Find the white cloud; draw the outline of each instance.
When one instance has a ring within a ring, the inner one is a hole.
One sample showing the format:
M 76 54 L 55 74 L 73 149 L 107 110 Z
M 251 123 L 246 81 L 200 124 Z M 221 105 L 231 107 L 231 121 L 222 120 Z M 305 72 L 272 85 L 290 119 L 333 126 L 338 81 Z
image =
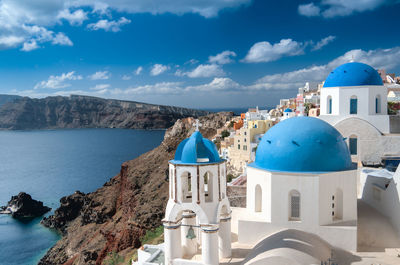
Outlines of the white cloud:
M 380 49 L 365 51 L 358 49 L 348 51 L 343 55 L 335 59 L 324 65 L 311 66 L 293 71 L 277 74 L 267 75 L 256 81 L 254 85 L 249 86 L 249 89 L 257 90 L 280 89 L 296 89 L 306 82 L 322 82 L 328 76 L 331 71 L 342 64 L 349 62 L 353 59 L 358 62 L 362 62 L 370 65 L 377 69 L 385 69 L 390 70 L 400 65 L 400 61 L 397 59 L 400 55 L 400 46 L 388 49 Z
M 189 72 L 184 73 L 180 72 L 180 75 L 186 75 L 191 78 L 210 77 L 222 76 L 226 75 L 226 74 L 220 65 L 214 64 L 200 64 L 193 70 Z
M 55 44 L 67 46 L 73 46 L 73 44 L 72 42 L 64 33 L 60 32 L 54 36 L 52 40 L 52 44 Z
M 31 41 L 23 43 L 23 48 L 22 46 L 21 50 L 27 52 L 40 48 L 35 40 L 31 40 Z
M 89 76 L 88 75 L 89 79 L 94 80 L 106 80 L 110 78 L 111 76 L 111 74 L 107 71 L 98 71 L 93 74 Z
M 383 5 L 387 5 L 398 4 L 400 1 L 392 0 L 321 0 L 318 4 L 312 2 L 308 4 L 299 5 L 299 9 L 298 7 L 299 14 L 306 16 L 316 16 L 321 15 L 326 18 L 331 18 L 341 16 L 346 16 L 367 11 L 371 11 L 376 9 Z
M 232 51 L 226 50 L 214 56 L 209 56 L 209 62 L 213 64 L 228 64 L 233 62 L 233 61 L 232 57 L 236 57 L 236 53 Z
M 134 14 L 139 13 L 146 13 L 157 14 L 170 13 L 180 15 L 187 13 L 194 13 L 206 17 L 212 17 L 217 16 L 219 11 L 223 9 L 239 7 L 244 4 L 249 4 L 252 0 L 211 0 L 198 1 L 176 0 L 134 0 L 55 0 L 0 0 L 0 49 L 6 49 L 20 47 L 26 42 L 25 48 L 34 42 L 32 33 L 27 32 L 23 27 L 28 25 L 30 26 L 43 27 L 48 30 L 56 25 L 62 23 L 64 19 L 71 25 L 78 26 L 88 19 L 89 12 L 94 17 L 101 17 L 105 15 L 110 17 L 114 13 Z M 121 26 L 130 23 L 129 19 L 123 17 L 118 20 L 112 20 L 102 19 L 95 23 L 90 24 L 89 28 L 95 30 L 101 29 L 114 32 L 119 31 Z M 38 45 L 44 42 L 52 42 L 52 39 L 42 40 L 34 39 Z M 53 32 L 52 35 L 58 35 Z
M 250 49 L 243 61 L 246 62 L 251 63 L 268 62 L 277 60 L 285 56 L 293 56 L 303 54 L 304 52 L 305 45 L 301 43 L 295 41 L 291 39 L 282 39 L 280 42 L 272 45 L 266 41 L 255 43 Z
M 139 66 L 134 72 L 135 75 L 140 75 L 142 72 L 143 71 L 143 67 L 141 66 Z
M 303 4 L 298 6 L 298 10 L 299 14 L 305 16 L 309 17 L 314 16 L 319 16 L 320 14 L 320 8 L 313 3 L 308 3 L 310 4 Z
M 234 8 L 244 4 L 249 4 L 252 0 L 208 0 L 198 1 L 176 0 L 155 0 L 151 1 L 147 0 L 137 0 L 133 1 L 129 0 L 101 0 L 102 5 L 100 6 L 98 0 L 85 0 L 87 1 L 77 0 L 73 1 L 69 0 L 77 6 L 81 6 L 83 3 L 94 7 L 97 3 L 97 8 L 100 12 L 104 12 L 109 8 L 128 13 L 146 13 L 157 14 L 170 13 L 180 15 L 187 13 L 195 13 L 208 18 L 217 16 L 219 11 L 226 8 Z
M 79 80 L 83 79 L 81 75 L 76 75 L 74 70 L 70 72 L 66 73 L 62 73 L 60 76 L 56 76 L 52 75 L 48 78 L 48 80 L 41 81 L 41 82 L 35 85 L 34 89 L 47 88 L 56 89 L 68 87 L 71 85 L 67 83 L 65 83 L 65 81 L 70 80 Z
M 334 36 L 330 35 L 330 36 L 324 38 L 317 42 L 312 49 L 314 51 L 319 50 L 325 46 L 328 45 L 328 44 L 336 39 L 336 36 Z
M 90 88 L 90 90 L 98 90 L 96 91 L 100 90 L 104 90 L 109 88 L 110 86 L 110 84 L 99 84 L 95 85 L 96 86 Z
M 162 83 L 158 83 L 151 85 L 147 85 L 132 87 L 123 90 L 121 89 L 115 89 L 110 91 L 111 94 L 123 95 L 132 94 L 175 94 L 180 93 L 183 91 L 182 84 L 181 82 L 160 82 Z
M 121 30 L 121 26 L 128 24 L 132 21 L 123 17 L 121 17 L 120 19 L 116 21 L 112 21 L 105 19 L 100 20 L 95 23 L 88 24 L 87 27 L 89 29 L 94 30 L 98 30 L 102 29 L 106 31 L 108 31 L 117 32 Z
M 199 63 L 199 61 L 195 59 L 192 59 L 188 61 L 183 64 L 192 64 L 193 65 Z
M 5 34 L 4 36 L 0 37 L 0 48 L 10 48 L 15 47 L 22 44 L 23 45 L 21 49 L 23 51 L 31 51 L 40 48 L 39 44 L 43 43 L 50 42 L 54 45 L 72 46 L 73 44 L 72 42 L 64 33 L 60 32 L 56 33 L 43 27 L 34 25 L 21 25 L 19 29 L 18 35 L 9 35 Z M 1 31 L 1 24 L 0 26 L 0 33 Z
M 121 79 L 126 81 L 131 79 L 132 77 L 129 75 L 124 75 L 121 77 L 123 78 Z
M 87 12 L 86 12 L 81 9 L 79 9 L 71 13 L 70 9 L 65 9 L 60 11 L 57 17 L 59 19 L 64 19 L 66 20 L 71 24 L 69 25 L 78 26 L 82 25 L 83 21 L 87 20 L 88 19 Z
M 57 23 L 58 19 L 57 18 L 58 12 L 63 9 L 64 4 L 62 0 L 56 0 L 52 1 L 48 0 L 42 0 L 39 5 L 38 1 L 19 0 L 2 0 L 0 3 L 0 35 L 1 33 L 0 49 L 13 48 L 23 44 L 22 50 L 27 51 L 40 46 L 38 44 L 46 42 L 52 42 L 57 34 L 45 27 L 52 26 Z
M 218 77 L 213 79 L 210 83 L 194 86 L 189 86 L 185 88 L 185 90 L 190 91 L 207 91 L 211 92 L 226 91 L 234 91 L 239 90 L 244 88 L 243 86 L 229 78 L 225 77 Z
M 0 48 L 5 48 L 14 47 L 24 42 L 24 38 L 20 36 L 8 35 L 10 36 L 0 36 Z
M 163 73 L 169 69 L 169 67 L 161 64 L 154 64 L 150 72 L 151 75 L 153 76 L 157 76 Z M 140 75 L 140 72 L 143 70 L 140 70 L 139 73 Z

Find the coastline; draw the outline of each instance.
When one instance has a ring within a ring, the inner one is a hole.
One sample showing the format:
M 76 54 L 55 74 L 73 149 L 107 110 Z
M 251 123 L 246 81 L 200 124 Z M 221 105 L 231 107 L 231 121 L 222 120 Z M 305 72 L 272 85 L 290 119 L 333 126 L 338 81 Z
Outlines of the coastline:
M 120 173 L 94 192 L 85 195 L 85 205 L 79 210 L 80 214 L 72 220 L 67 222 L 65 229 L 66 233 L 45 255 L 40 261 L 38 265 L 57 264 L 62 264 L 66 262 L 74 262 L 74 264 L 100 264 L 104 261 L 108 254 L 114 251 L 128 259 L 131 252 L 141 245 L 141 238 L 148 230 L 159 226 L 163 215 L 163 210 L 167 200 L 168 186 L 168 160 L 172 159 L 178 143 L 185 138 L 194 130 L 192 117 L 176 121 L 174 126 L 168 129 L 165 133 L 163 142 L 156 148 L 134 159 L 122 164 Z M 200 117 L 200 121 L 203 125 L 202 132 L 206 138 L 215 135 L 217 129 L 223 126 L 232 117 L 233 113 L 216 113 Z

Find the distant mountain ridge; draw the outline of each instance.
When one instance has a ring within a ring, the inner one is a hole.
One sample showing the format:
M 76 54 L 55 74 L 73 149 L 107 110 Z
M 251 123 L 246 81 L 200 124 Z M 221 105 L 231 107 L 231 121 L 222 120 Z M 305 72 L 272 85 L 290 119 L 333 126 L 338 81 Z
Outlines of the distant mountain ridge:
M 0 129 L 20 130 L 31 129 L 83 128 L 119 128 L 142 129 L 162 129 L 170 127 L 179 119 L 189 117 L 197 117 L 210 114 L 206 111 L 170 106 L 157 105 L 138 102 L 100 98 L 87 96 L 75 95 L 68 97 L 58 96 L 39 99 L 35 99 L 27 97 L 17 97 L 6 100 L 4 97 L 4 104 L 0 105 Z
M 14 100 L 22 98 L 21 96 L 16 95 L 12 95 L 0 94 L 0 106 L 1 106 L 6 103 L 9 102 L 13 102 Z

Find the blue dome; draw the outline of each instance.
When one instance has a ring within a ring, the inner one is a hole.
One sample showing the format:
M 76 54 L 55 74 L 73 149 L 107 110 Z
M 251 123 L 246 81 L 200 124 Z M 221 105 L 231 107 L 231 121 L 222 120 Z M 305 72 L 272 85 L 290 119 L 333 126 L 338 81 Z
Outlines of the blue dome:
M 286 112 L 293 112 L 292 109 L 288 108 L 287 108 L 283 111 Z
M 184 140 L 179 144 L 177 149 L 175 153 L 175 158 L 171 162 L 177 164 L 192 164 L 211 163 L 220 162 L 221 160 L 215 145 L 213 142 L 203 137 L 199 131 L 195 131 L 190 137 Z
M 324 87 L 329 87 L 352 86 L 383 85 L 381 76 L 379 74 L 375 69 L 368 65 L 363 63 L 351 62 L 342 65 L 333 70 L 325 80 Z
M 346 142 L 340 133 L 332 126 L 326 122 L 320 119 L 311 117 L 295 117 L 281 121 L 266 132 L 263 137 L 257 149 L 255 162 L 250 165 L 250 166 L 271 171 L 294 172 L 323 172 L 349 170 L 353 168 L 349 151 Z

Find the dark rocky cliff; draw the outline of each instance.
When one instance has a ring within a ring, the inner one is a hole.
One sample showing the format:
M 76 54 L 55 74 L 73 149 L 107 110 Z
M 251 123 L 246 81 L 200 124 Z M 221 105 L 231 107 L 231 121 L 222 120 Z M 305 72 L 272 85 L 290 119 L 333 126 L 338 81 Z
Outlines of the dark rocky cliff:
M 187 117 L 198 117 L 208 114 L 208 112 L 177 107 L 148 104 L 138 102 L 107 99 L 85 96 L 76 96 L 66 97 L 58 96 L 39 99 L 34 99 L 26 97 L 15 99 L 0 106 L 0 129 L 10 129 L 14 130 L 27 129 L 81 128 L 119 128 L 142 129 L 160 129 L 167 128 L 173 125 L 176 120 Z
M 163 142 L 157 148 L 133 160 L 123 163 L 120 173 L 95 192 L 87 194 L 77 192 L 72 195 L 61 199 L 61 206 L 56 210 L 54 215 L 44 220 L 44 224 L 61 232 L 64 236 L 47 253 L 40 261 L 40 265 L 82 264 L 95 265 L 105 264 L 105 259 L 108 253 L 116 252 L 125 257 L 130 255 L 133 249 L 140 247 L 140 238 L 150 229 L 160 226 L 163 217 L 168 195 L 168 160 L 172 159 L 178 144 L 193 132 L 193 118 L 185 118 L 177 121 L 174 126 L 167 130 Z M 217 130 L 232 118 L 233 113 L 216 113 L 199 118 L 202 124 L 201 133 L 206 137 L 211 137 L 215 135 Z

